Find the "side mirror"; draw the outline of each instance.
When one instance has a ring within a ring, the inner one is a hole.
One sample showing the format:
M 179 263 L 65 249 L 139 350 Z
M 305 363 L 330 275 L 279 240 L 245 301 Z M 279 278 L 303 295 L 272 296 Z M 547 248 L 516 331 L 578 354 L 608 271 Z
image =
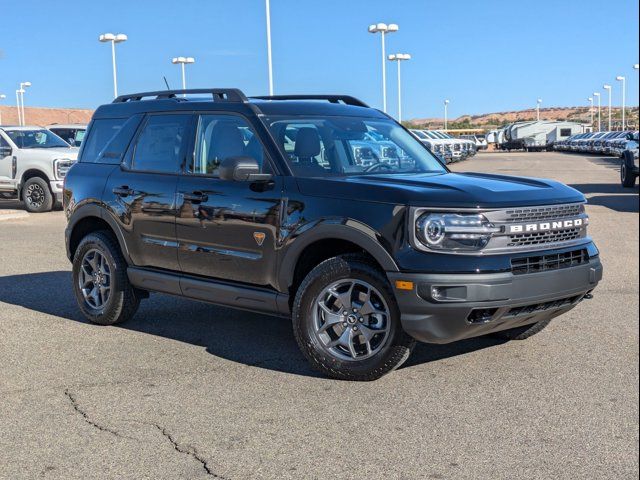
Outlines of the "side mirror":
M 5 158 L 3 157 L 11 156 L 13 152 L 11 146 L 7 145 L 3 146 L 0 146 L 0 158 Z
M 626 139 L 629 140 L 633 140 L 633 133 L 629 133 L 626 135 Z
M 229 157 L 223 160 L 219 167 L 219 177 L 223 180 L 243 182 L 249 182 L 268 181 L 273 177 L 269 174 L 260 173 L 260 168 L 257 162 L 254 158 L 245 156 L 238 156 L 236 157 Z

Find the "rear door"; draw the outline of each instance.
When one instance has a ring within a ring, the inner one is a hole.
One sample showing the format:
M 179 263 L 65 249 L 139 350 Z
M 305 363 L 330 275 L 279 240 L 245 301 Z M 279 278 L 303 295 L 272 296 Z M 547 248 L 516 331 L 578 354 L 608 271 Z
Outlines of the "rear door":
M 273 173 L 273 168 L 258 137 L 247 120 L 239 115 L 224 113 L 208 113 L 196 116 L 196 131 L 193 155 L 189 156 L 184 173 L 178 181 L 178 207 L 176 225 L 180 266 L 183 272 L 188 274 L 261 285 L 272 285 L 276 267 L 276 248 L 280 219 L 282 179 L 276 176 L 269 182 L 242 182 L 222 180 L 217 176 L 220 162 L 229 157 L 246 156 L 254 158 L 261 167 L 262 173 Z
M 148 115 L 143 121 L 136 136 L 129 148 L 123 165 L 112 173 L 107 182 L 104 195 L 109 207 L 116 217 L 125 236 L 132 262 L 137 266 L 163 269 L 175 271 L 179 271 L 175 225 L 176 207 L 176 190 L 178 178 L 188 148 L 193 115 L 180 113 L 175 114 L 164 113 Z

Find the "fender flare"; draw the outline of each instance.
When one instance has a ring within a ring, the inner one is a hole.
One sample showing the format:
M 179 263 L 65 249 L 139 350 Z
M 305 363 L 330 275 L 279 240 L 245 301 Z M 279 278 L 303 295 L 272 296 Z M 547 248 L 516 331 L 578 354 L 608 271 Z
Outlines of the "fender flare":
M 71 261 L 70 244 L 71 234 L 79 222 L 89 217 L 99 218 L 108 224 L 116 237 L 123 256 L 128 264 L 131 265 L 131 260 L 122 230 L 114 218 L 110 215 L 106 213 L 104 208 L 94 203 L 89 203 L 76 208 L 69 219 L 66 230 L 66 236 L 67 252 Z
M 377 233 L 362 223 L 351 220 L 344 220 L 338 223 L 333 220 L 329 223 L 321 223 L 317 224 L 295 237 L 284 250 L 279 262 L 280 266 L 277 277 L 279 289 L 286 292 L 293 281 L 296 266 L 301 253 L 310 245 L 321 240 L 332 239 L 348 241 L 358 246 L 373 257 L 385 272 L 390 271 L 399 272 L 398 266 L 390 254 L 380 243 L 377 239 Z

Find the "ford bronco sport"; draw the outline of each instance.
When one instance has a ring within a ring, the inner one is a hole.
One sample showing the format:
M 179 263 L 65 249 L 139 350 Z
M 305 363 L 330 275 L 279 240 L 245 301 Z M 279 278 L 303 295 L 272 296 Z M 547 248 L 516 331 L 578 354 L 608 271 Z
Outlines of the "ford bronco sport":
M 300 349 L 313 366 L 333 378 L 373 380 L 403 364 L 416 342 L 443 343 L 493 333 L 508 339 L 525 339 L 590 296 L 603 274 L 598 251 L 588 235 L 584 195 L 556 181 L 473 173 L 456 174 L 448 171 L 410 132 L 386 115 L 349 96 L 284 96 L 248 98 L 237 89 L 203 89 L 143 93 L 123 96 L 96 109 L 76 164 L 70 170 L 65 180 L 66 248 L 73 265 L 73 288 L 80 309 L 90 321 L 107 326 L 128 320 L 151 291 L 172 294 L 226 306 L 289 317 Z M 398 162 L 356 163 L 353 144 L 362 144 L 363 139 L 395 144 Z

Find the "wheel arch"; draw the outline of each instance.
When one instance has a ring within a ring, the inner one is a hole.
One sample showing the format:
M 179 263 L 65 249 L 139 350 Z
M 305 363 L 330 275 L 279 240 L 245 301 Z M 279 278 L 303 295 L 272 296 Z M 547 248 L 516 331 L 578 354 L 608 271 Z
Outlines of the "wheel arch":
M 118 225 L 112 218 L 107 215 L 103 215 L 102 209 L 96 205 L 92 204 L 88 204 L 78 208 L 72 215 L 70 219 L 65 233 L 66 239 L 68 259 L 72 260 L 76 250 L 81 240 L 90 233 L 102 230 L 106 230 L 112 233 L 117 241 L 121 252 L 127 263 L 131 265 L 131 260 L 129 254 L 123 235 Z
M 294 239 L 280 260 L 280 268 L 278 272 L 278 286 L 281 291 L 287 291 L 293 297 L 299 284 L 306 274 L 320 262 L 339 254 L 361 252 L 367 255 L 379 266 L 382 271 L 398 271 L 397 264 L 389 253 L 379 242 L 374 231 L 363 225 L 358 224 L 359 229 L 342 223 L 340 224 L 323 224 L 317 225 Z
M 39 177 L 44 180 L 47 184 L 51 192 L 50 182 L 49 178 L 45 172 L 36 168 L 30 168 L 23 172 L 20 178 L 20 182 L 18 190 L 18 196 L 20 197 L 22 193 L 22 189 L 25 183 L 30 179 L 35 177 Z

